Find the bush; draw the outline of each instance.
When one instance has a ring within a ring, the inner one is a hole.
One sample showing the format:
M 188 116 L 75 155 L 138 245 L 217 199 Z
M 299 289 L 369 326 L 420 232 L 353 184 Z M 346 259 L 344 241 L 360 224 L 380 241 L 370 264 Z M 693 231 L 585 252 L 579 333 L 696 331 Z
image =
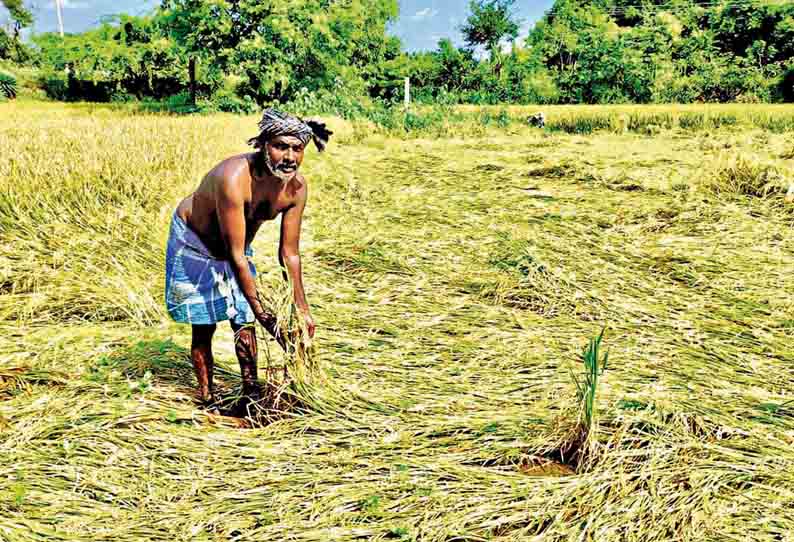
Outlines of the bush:
M 61 101 L 78 101 L 111 102 L 118 93 L 127 91 L 120 90 L 117 82 L 100 80 L 96 81 L 78 78 L 58 71 L 48 71 L 40 76 L 40 85 L 50 99 Z
M 201 108 L 196 104 L 193 103 L 189 92 L 185 91 L 173 95 L 158 103 L 162 106 L 163 110 L 175 113 L 182 114 L 201 112 Z
M 531 75 L 522 81 L 522 100 L 524 103 L 541 104 L 551 104 L 558 103 L 560 96 L 560 92 L 553 77 L 546 71 L 542 71 Z
M 240 114 L 249 114 L 258 111 L 258 106 L 250 96 L 246 95 L 241 98 L 233 92 L 221 89 L 212 96 L 208 105 L 208 108 L 221 112 Z
M 123 90 L 118 90 L 110 95 L 110 103 L 127 103 L 135 101 L 136 97 Z
M 506 109 L 502 109 L 495 115 L 488 110 L 481 111 L 478 116 L 478 123 L 484 127 L 488 127 L 494 124 L 501 128 L 507 128 L 511 122 L 510 116 Z
M 546 127 L 552 131 L 560 131 L 571 134 L 589 134 L 601 130 L 608 130 L 613 129 L 613 120 L 611 115 L 599 112 L 576 112 L 578 113 L 558 115 L 551 119 L 547 120 Z
M 41 85 L 47 96 L 51 99 L 61 101 L 67 101 L 69 97 L 68 81 L 62 76 L 50 74 L 42 75 L 41 81 Z
M 16 98 L 17 92 L 17 83 L 16 79 L 12 76 L 8 74 L 0 72 L 0 96 L 10 99 Z
M 785 103 L 794 103 L 794 66 L 786 71 L 780 81 L 779 88 L 780 95 Z
M 217 92 L 210 98 L 201 98 L 194 104 L 188 91 L 184 91 L 170 96 L 164 100 L 158 100 L 146 99 L 141 102 L 140 107 L 143 111 L 154 112 L 166 112 L 178 114 L 225 112 L 239 114 L 250 114 L 258 111 L 260 107 L 248 96 L 241 98 L 232 93 L 221 91 Z
M 445 112 L 445 108 L 440 107 L 436 107 L 420 113 L 418 112 L 406 111 L 402 116 L 402 127 L 405 132 L 426 132 L 434 129 L 437 131 L 443 127 L 448 116 Z
M 333 115 L 349 120 L 368 116 L 368 111 L 379 106 L 382 102 L 378 100 L 374 101 L 359 94 L 347 86 L 341 79 L 337 78 L 335 91 L 324 90 L 310 91 L 305 87 L 300 88 L 289 101 L 283 104 L 271 104 L 276 107 L 282 107 L 288 110 L 304 115 Z
M 445 88 L 441 88 L 435 98 L 434 103 L 438 105 L 455 105 L 461 103 L 461 96 L 459 92 L 450 91 Z

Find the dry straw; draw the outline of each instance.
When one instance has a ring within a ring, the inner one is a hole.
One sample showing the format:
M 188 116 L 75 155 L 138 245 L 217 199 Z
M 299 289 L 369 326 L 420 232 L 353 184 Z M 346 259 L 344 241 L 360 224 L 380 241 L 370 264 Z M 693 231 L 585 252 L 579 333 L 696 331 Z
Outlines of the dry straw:
M 705 191 L 715 196 L 743 196 L 764 198 L 771 196 L 778 196 L 786 190 L 787 186 L 786 177 L 774 164 L 761 160 L 756 157 L 732 154 L 720 156 L 704 180 L 703 187 Z
M 331 385 L 314 349 L 303 319 L 298 312 L 293 300 L 291 284 L 283 281 L 275 281 L 259 278 L 258 289 L 260 302 L 265 310 L 277 319 L 276 337 L 283 351 L 281 357 L 271 350 L 269 342 L 272 338 L 261 326 L 257 326 L 258 341 L 264 345 L 264 359 L 260 365 L 264 365 L 263 398 L 249 406 L 249 415 L 255 423 L 269 423 L 285 415 L 316 407 L 322 408 L 321 400 L 318 396 L 318 390 L 328 393 Z
M 169 323 L 162 310 L 164 241 L 173 207 L 221 157 L 244 151 L 257 119 L 221 115 L 196 117 L 142 116 L 95 106 L 22 103 L 0 104 L 0 453 L 0 540 L 337 541 L 371 540 L 462 541 L 672 540 L 787 541 L 794 530 L 794 361 L 794 258 L 790 214 L 776 191 L 761 197 L 709 192 L 701 185 L 726 151 L 787 173 L 791 133 L 781 133 L 792 109 L 755 107 L 548 108 L 546 121 L 575 127 L 632 111 L 662 127 L 654 136 L 642 131 L 641 119 L 623 135 L 608 128 L 591 135 L 480 122 L 476 114 L 446 128 L 448 136 L 405 140 L 386 133 L 358 132 L 320 156 L 308 153 L 303 168 L 311 187 L 301 242 L 305 286 L 318 329 L 312 353 L 284 357 L 271 340 L 269 359 L 262 346 L 261 366 L 286 367 L 289 381 L 280 398 L 295 397 L 300 403 L 264 424 L 241 424 L 239 418 L 217 415 L 196 404 L 187 328 Z M 564 451 L 583 412 L 567 364 L 606 323 L 610 366 L 598 379 L 586 461 L 575 464 Z M 277 224 L 264 224 L 255 243 L 264 296 L 273 296 L 273 310 L 289 315 L 289 294 L 276 270 Z M 221 325 L 215 339 L 217 384 L 228 391 L 240 385 L 231 332 Z M 722 114 L 719 128 L 694 125 Z M 537 109 L 509 109 L 514 120 Z M 664 113 L 679 120 L 664 128 Z

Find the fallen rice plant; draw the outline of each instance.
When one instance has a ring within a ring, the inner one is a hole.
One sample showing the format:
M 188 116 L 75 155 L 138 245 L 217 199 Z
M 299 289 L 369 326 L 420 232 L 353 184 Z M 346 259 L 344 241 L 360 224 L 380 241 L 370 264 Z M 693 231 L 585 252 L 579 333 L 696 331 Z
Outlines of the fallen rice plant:
M 711 172 L 707 175 L 702 184 L 703 189 L 708 193 L 715 196 L 746 196 L 763 198 L 779 194 L 785 190 L 786 186 L 785 179 L 776 166 L 759 160 L 753 157 L 732 154 L 721 156 Z
M 552 165 L 538 167 L 530 170 L 524 176 L 531 178 L 544 177 L 553 179 L 575 177 L 579 174 L 579 168 L 572 162 L 565 161 L 560 163 Z
M 278 328 L 276 341 L 280 348 L 272 348 L 274 338 L 259 325 L 255 325 L 259 344 L 263 345 L 264 357 L 260 364 L 264 370 L 264 377 L 259 379 L 263 387 L 262 400 L 248 403 L 242 395 L 232 399 L 246 405 L 246 413 L 250 421 L 259 425 L 266 425 L 286 416 L 309 411 L 321 412 L 339 416 L 348 416 L 360 409 L 377 408 L 384 409 L 371 400 L 355 392 L 341 389 L 335 380 L 331 378 L 314 343 L 310 337 L 293 299 L 292 286 L 288 282 L 265 275 L 258 278 L 258 290 L 263 307 L 277 318 Z
M 603 318 L 605 314 L 604 304 L 566 277 L 560 272 L 538 258 L 529 242 L 518 239 L 512 239 L 509 235 L 501 233 L 496 247 L 492 253 L 489 261 L 493 267 L 506 273 L 496 281 L 481 283 L 475 282 L 469 283 L 469 287 L 479 291 L 484 295 L 506 305 L 534 312 L 545 317 L 554 317 L 564 314 L 587 320 L 597 320 Z

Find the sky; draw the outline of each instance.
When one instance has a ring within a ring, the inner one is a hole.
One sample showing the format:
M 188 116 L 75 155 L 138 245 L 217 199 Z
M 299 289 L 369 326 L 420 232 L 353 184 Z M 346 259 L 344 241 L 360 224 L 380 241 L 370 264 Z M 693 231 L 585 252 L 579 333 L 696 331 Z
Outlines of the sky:
M 400 37 L 407 51 L 434 50 L 441 38 L 450 38 L 457 47 L 463 44 L 459 28 L 464 23 L 468 13 L 468 0 L 399 0 L 400 8 L 400 15 L 398 20 L 390 26 L 389 33 Z M 79 32 L 98 25 L 102 16 L 115 14 L 123 12 L 135 15 L 145 14 L 158 4 L 158 0 L 64 0 L 64 27 L 67 32 Z M 521 21 L 520 39 L 526 36 L 531 27 L 553 3 L 553 0 L 517 0 L 514 6 L 514 13 Z M 57 19 L 54 0 L 28 0 L 24 4 L 35 6 L 33 10 L 36 20 L 34 28 L 35 32 L 57 31 Z M 4 8 L 0 8 L 0 25 L 8 15 Z
M 450 38 L 455 46 L 463 46 L 463 41 L 459 28 L 465 21 L 469 13 L 468 0 L 400 0 L 400 15 L 398 20 L 390 29 L 390 33 L 401 38 L 405 49 L 411 51 L 436 49 L 438 41 L 443 38 Z M 533 24 L 552 6 L 554 0 L 517 0 L 514 5 L 514 13 L 521 22 L 519 41 L 525 38 Z

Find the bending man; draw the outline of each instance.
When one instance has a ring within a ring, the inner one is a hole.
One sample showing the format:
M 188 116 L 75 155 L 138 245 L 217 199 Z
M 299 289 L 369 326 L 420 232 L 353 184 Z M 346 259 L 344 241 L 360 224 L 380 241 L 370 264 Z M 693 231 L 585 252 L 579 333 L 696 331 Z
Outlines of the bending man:
M 235 349 L 241 369 L 243 392 L 256 401 L 260 393 L 257 381 L 257 343 L 253 324 L 256 320 L 278 339 L 275 317 L 264 310 L 258 299 L 255 282 L 256 269 L 250 259 L 252 255 L 250 244 L 262 224 L 281 215 L 279 261 L 293 284 L 295 303 L 302 314 L 310 335 L 314 336 L 315 326 L 304 294 L 299 248 L 301 221 L 307 197 L 307 180 L 298 172 L 308 140 L 313 139 L 318 149 L 323 150 L 331 133 L 319 122 L 305 121 L 268 108 L 259 124 L 260 134 L 248 141 L 256 151 L 226 159 L 212 169 L 203 179 L 195 192 L 181 201 L 173 215 L 166 257 L 166 306 L 173 320 L 192 324 L 191 358 L 198 383 L 200 400 L 213 403 L 213 358 L 211 345 L 217 322 L 229 319 L 235 334 Z

